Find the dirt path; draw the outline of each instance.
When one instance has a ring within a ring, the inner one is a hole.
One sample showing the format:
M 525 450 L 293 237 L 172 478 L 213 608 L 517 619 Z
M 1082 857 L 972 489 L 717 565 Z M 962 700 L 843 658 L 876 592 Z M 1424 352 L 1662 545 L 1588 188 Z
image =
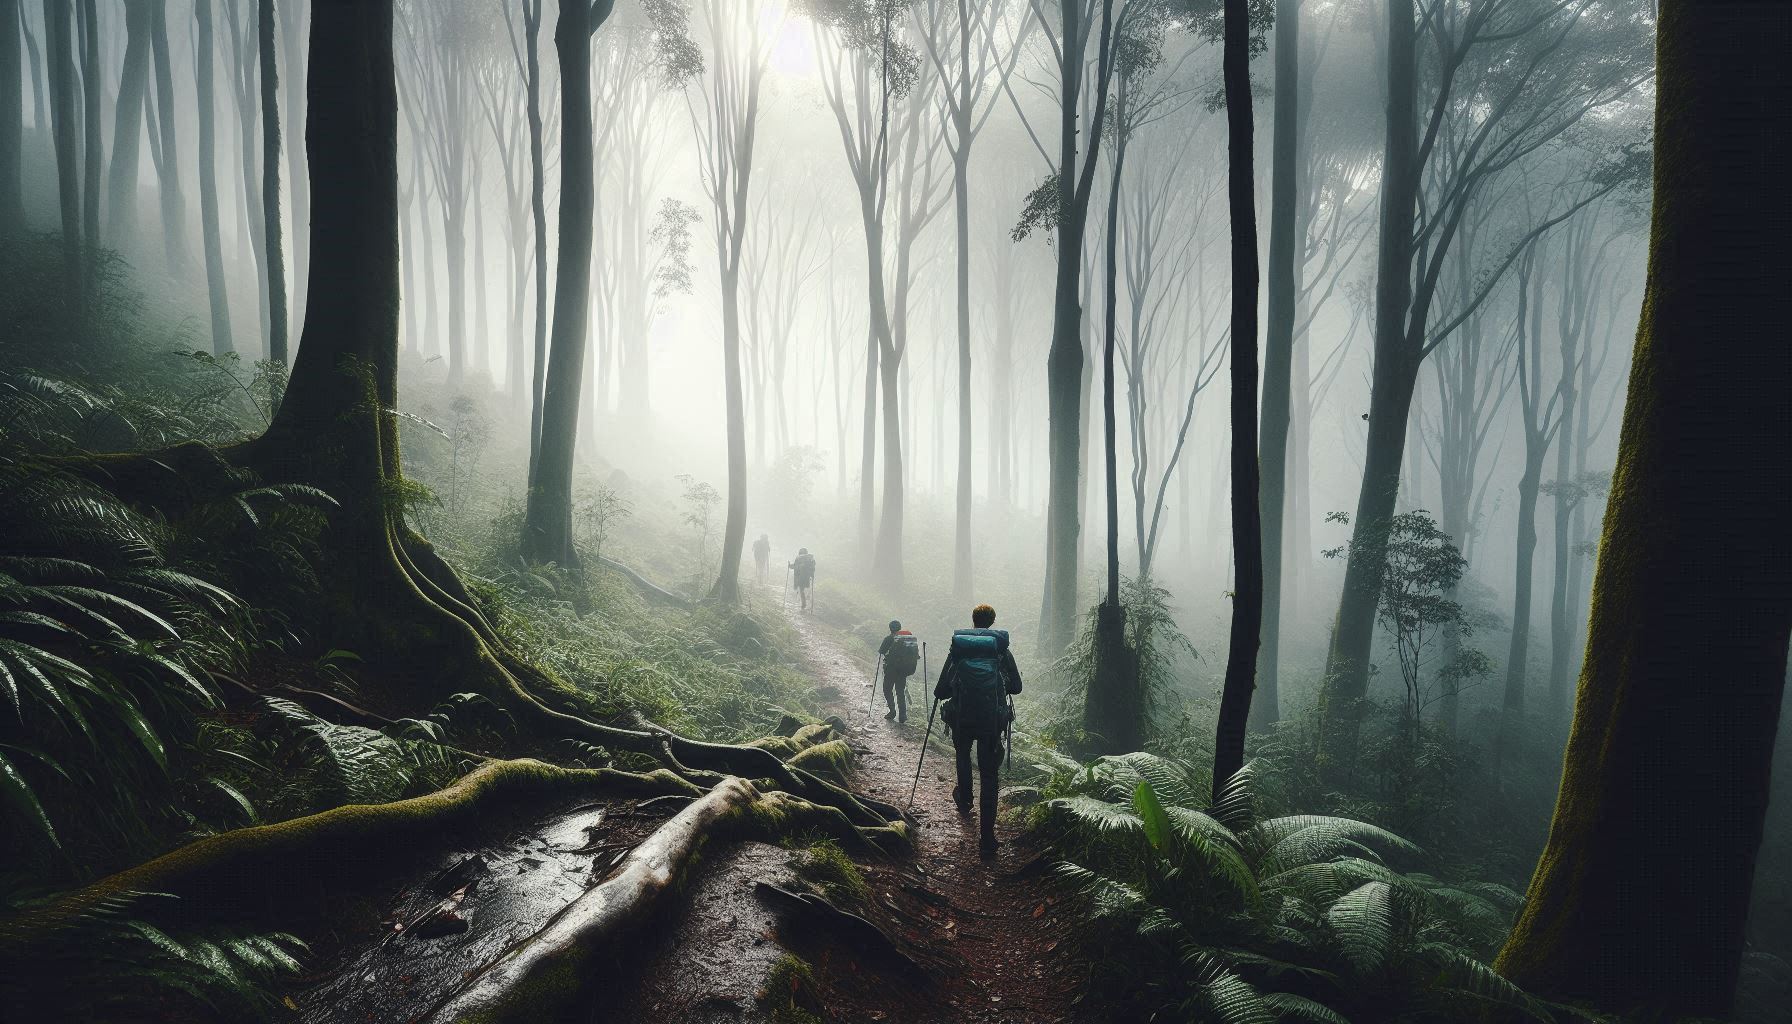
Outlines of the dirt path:
M 939 1020 L 970 1022 L 1047 1022 L 1071 1020 L 1071 1002 L 1086 972 L 1061 950 L 1069 924 L 1048 882 L 1049 870 L 1040 850 L 1012 828 L 997 825 L 1001 843 L 994 863 L 978 859 L 976 822 L 958 817 L 950 796 L 955 774 L 949 747 L 937 722 L 911 812 L 919 824 L 913 868 L 927 880 L 927 888 L 951 901 L 932 941 L 951 943 L 963 965 L 940 978 Z M 909 681 L 910 717 L 906 726 L 885 720 L 881 693 L 868 717 L 866 673 L 812 620 L 798 615 L 793 620 L 801 638 L 803 662 L 818 683 L 839 688 L 848 707 L 838 714 L 852 726 L 854 746 L 862 747 L 859 788 L 900 805 L 908 800 L 931 699 L 932 680 L 922 681 L 919 672 Z M 929 638 L 928 670 L 936 675 L 945 653 L 946 638 Z
M 868 949 L 833 925 L 794 920 L 753 896 L 759 883 L 788 876 L 789 853 L 750 842 L 721 853 L 697 881 L 639 967 L 640 988 L 599 1016 L 606 1021 L 652 1020 L 678 1024 L 766 1020 L 757 998 L 771 965 L 789 949 L 812 967 L 818 997 L 801 1001 L 806 1009 L 828 1022 L 882 1021 L 969 1024 L 1051 1024 L 1074 1019 L 1073 1000 L 1088 969 L 1067 952 L 1068 921 L 1039 848 L 1007 826 L 997 826 L 1002 843 L 993 863 L 978 859 L 975 822 L 958 819 L 951 798 L 953 766 L 937 726 L 912 810 L 917 823 L 915 856 L 892 861 L 861 860 L 873 898 L 860 912 L 891 937 L 921 969 L 916 971 Z M 793 611 L 801 661 L 828 710 L 849 724 L 848 740 L 860 758 L 855 788 L 900 805 L 907 803 L 926 722 L 931 683 L 910 679 L 911 716 L 907 726 L 884 720 L 882 696 L 867 715 L 869 663 L 853 658 L 823 626 Z M 929 669 L 937 673 L 943 645 L 929 640 Z
M 915 852 L 899 858 L 859 857 L 870 894 L 821 909 L 792 894 L 807 889 L 794 870 L 800 851 L 756 842 L 719 842 L 702 852 L 683 888 L 617 965 L 612 989 L 580 1015 L 593 1022 L 676 1024 L 783 1024 L 818 1019 L 834 1024 L 880 1021 L 926 1024 L 1056 1024 L 1073 1020 L 1073 1000 L 1088 970 L 1067 953 L 1069 921 L 1050 885 L 1046 861 L 1030 840 L 1001 825 L 999 856 L 989 863 L 978 859 L 975 822 L 959 820 L 951 801 L 952 753 L 936 731 L 914 804 Z M 601 879 L 619 858 L 677 809 L 661 800 L 590 803 L 559 809 L 496 835 L 467 835 L 426 869 L 368 902 L 328 936 L 313 936 L 323 963 L 291 993 L 289 1004 L 307 1024 L 412 1022 L 424 1019 L 503 950 L 534 932 Z M 799 661 L 825 710 L 842 720 L 858 761 L 853 787 L 900 806 L 907 803 L 925 723 L 931 685 L 910 679 L 911 721 L 906 725 L 884 720 L 882 700 L 867 714 L 869 663 L 852 657 L 830 630 L 794 612 Z M 794 990 L 801 1015 L 788 1013 L 793 999 L 767 999 L 768 980 L 791 955 L 805 963 L 812 978 Z M 452 911 L 432 933 L 428 923 L 448 903 Z M 941 653 L 930 644 L 930 670 L 937 672 Z

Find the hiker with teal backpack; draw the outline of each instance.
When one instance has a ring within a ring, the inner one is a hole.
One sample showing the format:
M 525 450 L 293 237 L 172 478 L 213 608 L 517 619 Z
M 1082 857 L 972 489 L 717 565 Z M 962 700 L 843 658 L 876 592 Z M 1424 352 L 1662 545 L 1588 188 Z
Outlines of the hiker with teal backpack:
M 889 624 L 889 632 L 877 650 L 882 662 L 884 684 L 883 691 L 887 707 L 886 720 L 894 719 L 900 724 L 906 723 L 908 704 L 906 690 L 908 680 L 919 666 L 921 650 L 920 642 L 910 631 L 903 629 L 900 621 L 892 620 Z
M 950 726 L 956 755 L 957 783 L 952 794 L 960 816 L 969 817 L 972 803 L 972 755 L 974 746 L 978 772 L 977 791 L 980 814 L 980 854 L 986 859 L 993 857 L 997 846 L 994 828 L 1004 733 L 1010 728 L 1013 713 L 1011 696 L 1022 692 L 1022 679 L 1010 648 L 1007 630 L 992 629 L 996 614 L 991 606 L 981 603 L 972 612 L 973 628 L 956 630 L 935 689 L 935 699 L 947 701 L 940 716 Z

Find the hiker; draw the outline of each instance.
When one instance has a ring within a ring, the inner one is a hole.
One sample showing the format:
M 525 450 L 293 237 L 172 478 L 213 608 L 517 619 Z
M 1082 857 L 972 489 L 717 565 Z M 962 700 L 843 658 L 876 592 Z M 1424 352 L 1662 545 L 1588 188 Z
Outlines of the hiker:
M 804 548 L 800 548 L 797 556 L 788 566 L 794 573 L 794 582 L 801 601 L 800 607 L 806 611 L 810 605 L 810 590 L 813 586 L 817 560 Z
M 770 548 L 769 535 L 763 533 L 753 544 L 753 553 L 756 567 L 757 581 L 760 585 L 764 585 L 768 569 Z
M 1010 649 L 1008 631 L 992 629 L 996 611 L 988 604 L 979 604 L 972 612 L 973 628 L 956 630 L 935 689 L 935 698 L 948 701 L 940 716 L 951 728 L 956 757 L 957 781 L 952 794 L 960 816 L 970 816 L 972 791 L 971 763 L 972 747 L 976 747 L 980 817 L 980 855 L 987 860 L 995 855 L 996 841 L 994 826 L 997 804 L 999 770 L 1003 756 L 1002 737 L 1013 716 L 1009 695 L 1021 693 L 1022 679 Z
M 878 654 L 882 661 L 884 680 L 883 691 L 888 709 L 885 720 L 895 719 L 900 724 L 906 723 L 908 705 L 906 687 L 909 678 L 919 665 L 920 647 L 917 639 L 910 631 L 903 629 L 900 621 L 892 620 L 889 624 L 889 632 L 879 647 Z

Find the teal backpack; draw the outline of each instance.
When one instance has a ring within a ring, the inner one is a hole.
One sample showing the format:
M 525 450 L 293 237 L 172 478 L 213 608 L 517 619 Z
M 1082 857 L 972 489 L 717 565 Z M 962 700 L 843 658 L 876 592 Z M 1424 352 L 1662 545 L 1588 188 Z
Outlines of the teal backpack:
M 963 629 L 955 631 L 950 649 L 956 667 L 951 714 L 948 720 L 953 729 L 972 736 L 998 735 L 1008 726 L 1010 713 L 1006 685 L 1001 673 L 1001 653 L 1007 649 L 1009 641 L 1007 631 L 991 629 Z

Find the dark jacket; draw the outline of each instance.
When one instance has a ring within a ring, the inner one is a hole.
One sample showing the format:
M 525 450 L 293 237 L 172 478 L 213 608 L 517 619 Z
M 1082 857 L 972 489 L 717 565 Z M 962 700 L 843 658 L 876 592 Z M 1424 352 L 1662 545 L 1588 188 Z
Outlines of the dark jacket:
M 999 670 L 1005 684 L 1005 691 L 1011 695 L 1022 693 L 1022 678 L 1004 633 L 999 633 Z M 939 699 L 950 699 L 955 696 L 954 686 L 957 668 L 954 654 L 950 650 L 941 669 L 934 696 Z

